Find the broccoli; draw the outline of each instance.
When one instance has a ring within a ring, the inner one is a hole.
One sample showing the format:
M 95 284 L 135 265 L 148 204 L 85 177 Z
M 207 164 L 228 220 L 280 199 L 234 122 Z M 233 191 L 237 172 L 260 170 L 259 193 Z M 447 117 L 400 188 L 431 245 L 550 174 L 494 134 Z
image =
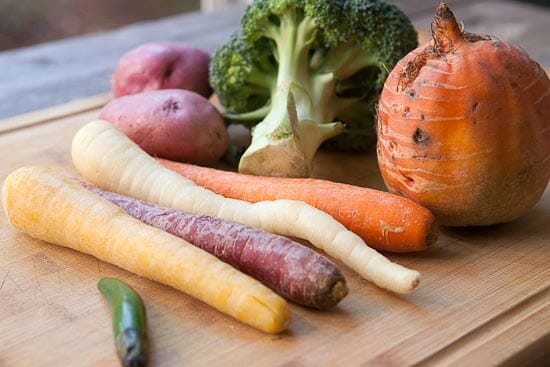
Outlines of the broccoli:
M 309 177 L 312 158 L 321 144 L 347 150 L 365 150 L 374 144 L 375 134 L 373 120 L 376 102 L 386 77 L 397 61 L 417 46 L 417 34 L 406 15 L 397 7 L 379 0 L 335 0 L 329 1 L 307 0 L 255 0 L 246 10 L 241 21 L 241 27 L 214 53 L 210 66 L 210 82 L 226 112 L 225 116 L 228 121 L 241 123 L 252 129 L 252 142 L 239 161 L 239 171 L 259 175 L 297 177 Z

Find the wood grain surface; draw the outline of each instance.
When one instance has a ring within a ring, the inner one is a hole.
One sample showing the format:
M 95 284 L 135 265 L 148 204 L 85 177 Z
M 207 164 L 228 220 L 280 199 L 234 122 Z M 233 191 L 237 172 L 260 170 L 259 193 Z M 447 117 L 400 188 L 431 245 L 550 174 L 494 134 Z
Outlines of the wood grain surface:
M 153 366 L 384 366 L 431 365 L 477 366 L 500 365 L 534 366 L 548 362 L 550 337 L 550 193 L 548 189 L 540 202 L 523 217 L 513 223 L 485 228 L 443 229 L 439 241 L 427 252 L 411 255 L 388 255 L 391 259 L 423 273 L 421 285 L 412 295 L 400 296 L 382 290 L 363 280 L 341 264 L 351 292 L 333 311 L 319 312 L 292 305 L 293 320 L 287 332 L 276 336 L 268 335 L 244 325 L 204 304 L 173 289 L 137 276 L 78 252 L 32 239 L 10 227 L 2 211 L 0 220 L 0 366 L 114 366 L 118 364 L 115 353 L 108 308 L 96 288 L 97 281 L 105 275 L 127 280 L 142 296 L 148 311 Z M 98 116 L 98 109 L 111 97 L 103 95 L 0 122 L 1 181 L 17 167 L 30 164 L 50 166 L 75 175 L 69 154 L 72 137 L 79 127 Z M 315 158 L 314 176 L 368 187 L 383 188 L 374 153 L 356 155 L 321 152 Z

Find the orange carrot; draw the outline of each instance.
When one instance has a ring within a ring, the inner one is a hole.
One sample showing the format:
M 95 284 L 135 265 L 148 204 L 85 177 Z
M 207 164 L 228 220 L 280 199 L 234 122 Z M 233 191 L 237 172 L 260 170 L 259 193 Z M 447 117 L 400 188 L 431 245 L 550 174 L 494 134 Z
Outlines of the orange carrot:
M 432 213 L 427 209 L 406 198 L 377 190 L 318 179 L 286 178 L 266 177 L 247 175 L 166 160 L 157 159 L 166 167 L 217 193 L 227 197 L 252 202 L 282 199 L 301 200 L 331 215 L 351 231 L 356 233 L 370 246 L 379 250 L 394 252 L 415 252 L 424 250 L 437 240 L 437 227 Z

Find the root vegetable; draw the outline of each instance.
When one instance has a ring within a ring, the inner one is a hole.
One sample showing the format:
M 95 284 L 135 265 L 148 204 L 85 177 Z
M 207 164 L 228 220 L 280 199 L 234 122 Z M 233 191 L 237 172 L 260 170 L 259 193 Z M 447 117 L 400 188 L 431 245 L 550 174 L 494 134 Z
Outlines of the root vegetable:
M 282 236 L 274 235 L 242 224 L 205 215 L 199 215 L 162 207 L 103 190 L 81 181 L 83 186 L 123 209 L 130 215 L 145 223 L 177 236 L 202 249 L 260 281 L 288 300 L 306 306 L 324 310 L 335 306 L 348 292 L 344 276 L 334 263 L 311 249 Z
M 205 51 L 191 45 L 179 42 L 157 41 L 144 44 L 129 51 L 122 56 L 111 78 L 111 88 L 115 97 L 139 93 L 152 90 L 167 89 L 183 89 L 195 92 L 207 98 L 213 93 L 208 81 L 210 55 Z
M 463 32 L 449 8 L 443 3 L 437 9 L 433 22 L 433 39 L 427 44 L 415 50 L 398 63 L 386 81 L 379 103 L 378 124 L 378 161 L 385 183 L 390 191 L 409 197 L 431 210 L 439 224 L 453 226 L 488 225 L 514 220 L 522 215 L 540 199 L 550 179 L 550 80 L 542 68 L 521 49 L 507 44 L 493 37 Z
M 3 207 L 9 222 L 16 228 L 38 239 L 86 253 L 134 273 L 173 287 L 190 295 L 245 323 L 267 332 L 276 333 L 283 331 L 290 321 L 290 311 L 285 300 L 260 283 L 185 241 L 156 228 L 149 226 L 130 216 L 121 209 L 96 195 L 75 182 L 71 178 L 63 176 L 50 169 L 38 167 L 23 167 L 8 175 L 2 190 Z
M 433 216 L 430 211 L 410 200 L 403 197 L 372 189 L 317 179 L 279 178 L 247 175 L 165 160 L 158 159 L 164 166 L 223 196 L 253 202 L 265 200 L 287 199 L 303 201 L 331 215 L 349 230 L 359 235 L 367 244 L 379 250 L 395 252 L 423 251 L 437 239 L 437 227 Z
M 101 119 L 111 122 L 149 154 L 174 160 L 202 164 L 208 164 L 217 161 L 224 153 L 228 146 L 228 134 L 222 116 L 208 100 L 198 94 L 185 90 L 169 89 L 141 93 L 118 98 L 110 102 L 102 108 L 100 115 Z
M 342 261 L 361 275 L 381 287 L 400 293 L 409 293 L 418 285 L 420 277 L 419 273 L 396 264 L 367 246 L 361 238 L 351 232 L 329 215 L 302 202 L 287 200 L 265 201 L 252 204 L 247 202 L 225 198 L 195 184 L 191 181 L 164 167 L 152 157 L 148 155 L 111 124 L 104 121 L 95 121 L 87 124 L 78 131 L 73 140 L 72 147 L 73 163 L 83 176 L 97 186 L 146 201 L 182 210 L 214 216 L 238 222 L 282 235 L 305 239 L 325 251 L 331 256 Z

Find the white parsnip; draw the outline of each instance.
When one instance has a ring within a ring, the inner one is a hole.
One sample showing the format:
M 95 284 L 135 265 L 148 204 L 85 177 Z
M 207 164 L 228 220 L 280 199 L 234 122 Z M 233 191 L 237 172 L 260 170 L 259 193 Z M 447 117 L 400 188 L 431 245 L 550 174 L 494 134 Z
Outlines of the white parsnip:
M 223 197 L 197 185 L 188 179 L 164 167 L 108 122 L 98 120 L 89 123 L 79 130 L 73 139 L 72 148 L 72 158 L 75 166 L 83 176 L 99 187 L 147 201 L 181 210 L 210 215 L 250 225 L 273 233 L 305 239 L 334 258 L 339 259 L 362 276 L 383 288 L 399 293 L 409 293 L 418 285 L 420 278 L 419 273 L 392 262 L 371 248 L 357 235 L 347 230 L 344 226 L 329 215 L 303 202 L 288 200 L 280 200 L 251 203 Z
M 86 253 L 139 275 L 173 287 L 186 293 L 245 323 L 267 332 L 276 333 L 283 331 L 290 322 L 290 311 L 285 300 L 257 281 L 233 268 L 215 257 L 183 240 L 156 228 L 147 225 L 125 213 L 122 209 L 84 188 L 72 179 L 47 168 L 37 167 L 22 167 L 8 176 L 2 189 L 2 198 L 4 210 L 11 225 L 35 238 Z

